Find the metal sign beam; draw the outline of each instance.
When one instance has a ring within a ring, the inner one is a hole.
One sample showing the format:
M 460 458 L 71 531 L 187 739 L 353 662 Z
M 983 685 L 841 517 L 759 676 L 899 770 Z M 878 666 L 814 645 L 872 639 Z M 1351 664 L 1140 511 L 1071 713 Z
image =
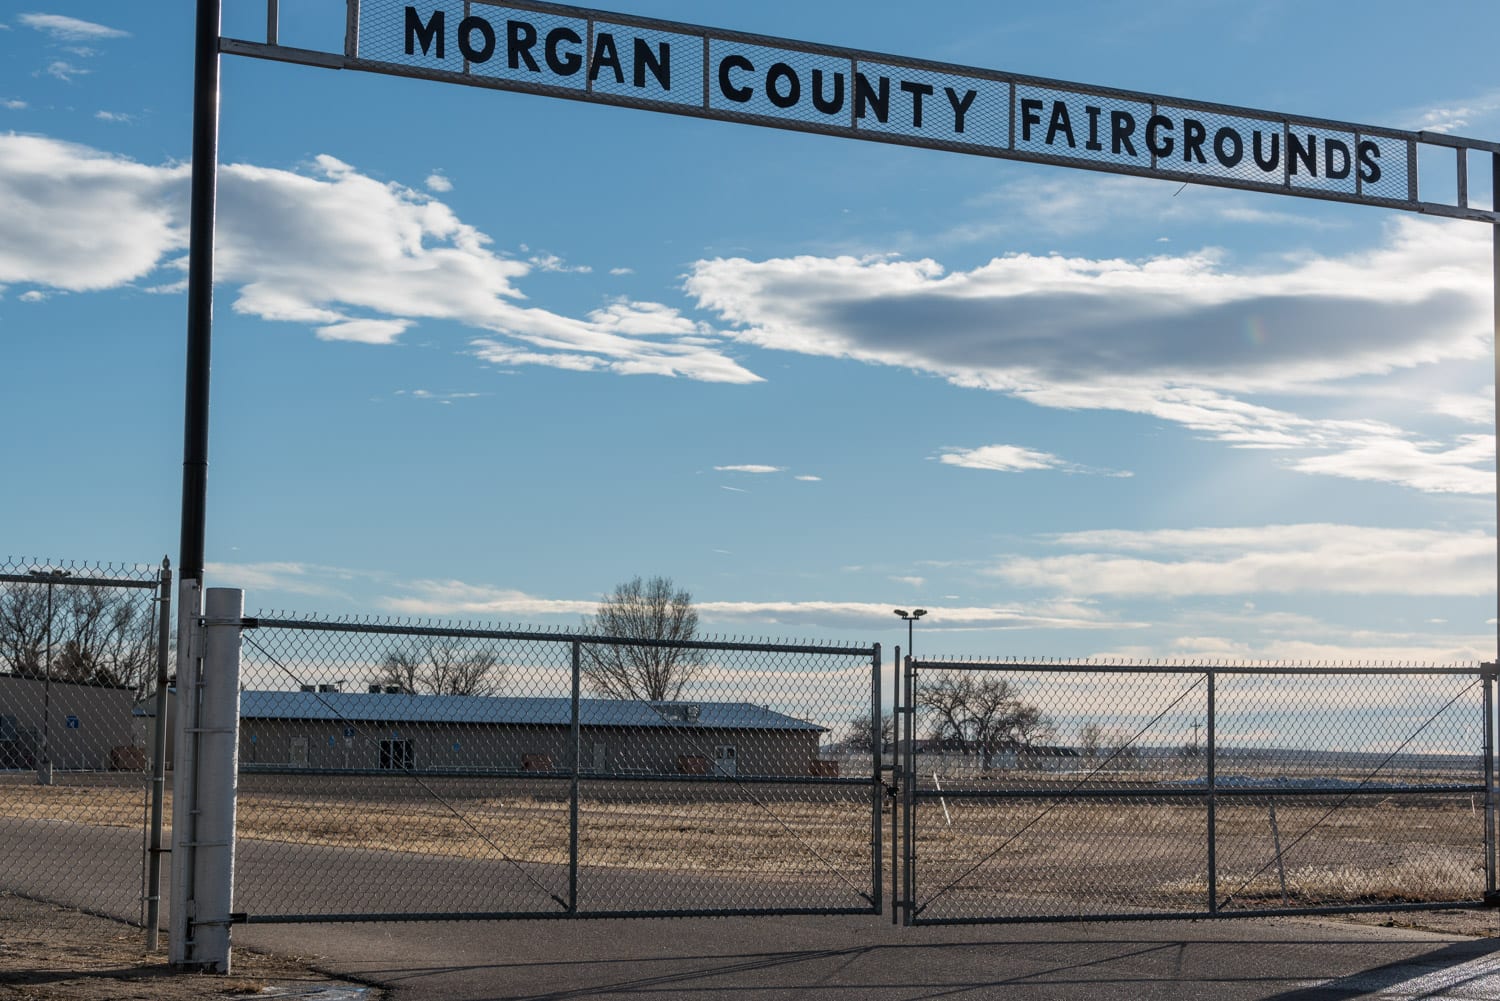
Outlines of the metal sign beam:
M 266 42 L 220 39 L 225 53 L 423 79 L 855 139 L 1192 183 L 1367 205 L 1500 224 L 1500 212 L 1469 204 L 1469 155 L 1500 154 L 1500 143 L 1188 100 L 527 0 L 348 0 L 344 53 L 319 52 L 277 45 L 275 16 L 268 16 Z M 1425 192 L 1453 187 L 1451 202 Z

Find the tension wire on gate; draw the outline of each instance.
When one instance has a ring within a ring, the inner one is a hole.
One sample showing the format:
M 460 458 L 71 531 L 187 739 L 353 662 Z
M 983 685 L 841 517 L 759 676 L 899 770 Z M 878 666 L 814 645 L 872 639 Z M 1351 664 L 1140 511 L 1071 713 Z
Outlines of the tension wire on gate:
M 1059 793 L 1052 804 L 1034 817 L 992 851 L 988 853 L 930 897 L 913 912 L 913 916 L 920 913 L 1004 850 L 1053 811 L 1133 744 L 1140 737 L 1175 708 L 1184 699 L 1205 682 L 1207 675 L 1203 675 L 1117 748 L 1095 768 L 1079 779 L 1071 788 Z
M 1476 679 L 1446 702 L 1382 760 L 1356 785 L 1300 834 L 1242 882 L 1239 887 L 1227 894 L 1217 905 L 1221 910 L 1272 865 L 1284 859 L 1288 852 L 1315 830 L 1334 813 L 1345 805 L 1351 798 L 1368 784 L 1395 756 L 1403 751 L 1427 728 L 1452 706 L 1481 683 L 1482 679 Z
M 519 861 L 510 856 L 456 807 L 422 780 L 409 766 L 401 762 L 399 770 L 418 785 L 434 800 L 446 808 L 479 839 L 496 852 L 502 860 L 515 868 L 528 882 L 566 910 L 571 909 L 569 904 L 530 874 Z M 258 651 L 296 683 L 302 684 L 302 679 L 251 637 L 242 634 L 243 641 Z M 344 716 L 318 693 L 314 692 L 315 697 L 334 717 L 351 726 L 359 737 L 370 742 L 374 742 L 360 725 Z

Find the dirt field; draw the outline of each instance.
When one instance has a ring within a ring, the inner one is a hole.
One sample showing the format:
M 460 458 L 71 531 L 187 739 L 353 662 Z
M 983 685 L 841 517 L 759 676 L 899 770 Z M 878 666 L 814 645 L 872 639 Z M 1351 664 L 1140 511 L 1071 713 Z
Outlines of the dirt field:
M 381 991 L 332 978 L 312 968 L 309 958 L 289 956 L 269 956 L 241 948 L 233 950 L 234 973 L 227 977 L 170 973 L 164 953 L 145 954 L 142 930 L 128 925 L 0 892 L 0 1001 L 25 998 L 29 1001 L 192 1001 L 260 995 L 293 994 L 317 987 L 345 987 L 357 992 L 346 996 L 378 1001 Z

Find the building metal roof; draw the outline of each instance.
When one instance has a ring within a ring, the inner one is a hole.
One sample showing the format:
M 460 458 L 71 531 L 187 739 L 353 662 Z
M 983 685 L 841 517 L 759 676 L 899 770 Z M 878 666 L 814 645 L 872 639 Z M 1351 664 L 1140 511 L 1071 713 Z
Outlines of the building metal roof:
M 256 691 L 240 692 L 241 720 L 314 720 L 364 722 L 571 726 L 571 700 L 567 698 L 411 695 L 387 693 Z M 828 728 L 745 702 L 658 702 L 584 698 L 579 703 L 580 726 L 593 727 L 736 729 L 825 732 Z

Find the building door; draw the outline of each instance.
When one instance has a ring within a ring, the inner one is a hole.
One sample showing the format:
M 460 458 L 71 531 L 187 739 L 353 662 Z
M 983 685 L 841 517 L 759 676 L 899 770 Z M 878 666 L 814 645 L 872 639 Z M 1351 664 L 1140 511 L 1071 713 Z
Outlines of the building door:
M 735 745 L 715 745 L 715 774 L 733 776 L 737 774 L 737 754 Z
M 380 741 L 380 768 L 384 770 L 399 770 L 408 771 L 413 768 L 414 758 L 411 741 L 406 739 L 390 739 Z
M 293 736 L 290 742 L 290 766 L 305 768 L 309 766 L 309 738 L 305 736 Z

